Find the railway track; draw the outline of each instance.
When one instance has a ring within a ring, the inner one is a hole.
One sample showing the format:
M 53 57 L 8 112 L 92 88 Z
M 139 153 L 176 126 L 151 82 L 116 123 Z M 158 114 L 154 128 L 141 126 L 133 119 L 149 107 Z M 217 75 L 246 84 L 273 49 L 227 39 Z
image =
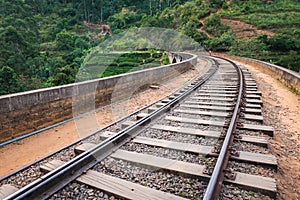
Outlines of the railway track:
M 75 143 L 51 156 L 39 161 L 17 173 L 10 175 L 1 181 L 1 190 L 7 199 L 62 199 L 66 198 L 91 199 L 193 199 L 231 199 L 241 197 L 251 197 L 263 199 L 273 199 L 276 195 L 276 183 L 273 176 L 276 172 L 277 164 L 276 158 L 268 152 L 268 138 L 273 136 L 273 128 L 263 125 L 263 119 L 261 115 L 262 102 L 255 83 L 247 69 L 228 60 L 218 58 L 206 57 L 210 63 L 207 72 L 194 79 L 175 93 L 125 118 L 86 138 L 80 142 Z

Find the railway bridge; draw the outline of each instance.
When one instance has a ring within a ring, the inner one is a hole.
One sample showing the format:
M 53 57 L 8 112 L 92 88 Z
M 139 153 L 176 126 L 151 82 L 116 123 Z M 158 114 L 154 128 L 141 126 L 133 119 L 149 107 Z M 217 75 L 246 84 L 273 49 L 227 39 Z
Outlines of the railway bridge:
M 193 72 L 193 78 L 163 97 L 108 125 L 85 135 L 78 140 L 1 178 L 0 183 L 0 199 L 54 199 L 58 198 L 137 199 L 224 199 L 244 198 L 271 199 L 282 198 L 285 193 L 278 170 L 283 168 L 281 157 L 274 153 L 273 146 L 278 127 L 270 126 L 264 115 L 270 111 L 263 107 L 266 102 L 262 98 L 265 94 L 260 91 L 257 83 L 247 66 L 252 64 L 259 70 L 283 82 L 295 91 L 300 91 L 300 78 L 299 74 L 280 67 L 252 59 L 222 55 L 209 56 L 186 53 L 174 53 L 169 55 L 172 64 L 113 77 L 4 96 L 0 97 L 1 111 L 1 129 L 0 136 L 2 146 L 30 136 L 73 120 L 79 119 L 91 113 L 98 113 L 98 108 L 111 104 L 113 105 L 138 93 L 150 90 L 153 85 L 161 86 L 189 72 Z M 300 197 L 296 190 L 293 197 Z M 293 154 L 296 159 L 299 154 Z

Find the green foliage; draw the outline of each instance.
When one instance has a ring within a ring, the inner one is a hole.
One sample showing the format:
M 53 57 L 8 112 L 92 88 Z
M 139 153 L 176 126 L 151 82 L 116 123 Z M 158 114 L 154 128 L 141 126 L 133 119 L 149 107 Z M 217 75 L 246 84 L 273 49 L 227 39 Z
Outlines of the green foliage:
M 124 53 L 102 53 L 96 49 L 92 54 L 91 52 L 91 57 L 87 58 L 85 63 L 80 69 L 80 74 L 76 77 L 80 80 L 87 80 L 95 78 L 106 77 L 139 70 L 154 67 L 160 66 L 162 62 L 162 64 L 168 64 L 168 56 L 161 52 L 157 52 L 157 50 L 137 51 L 128 52 Z
M 5 70 L 1 67 L 2 73 L 9 73 L 16 84 L 1 81 L 2 94 L 59 85 L 73 82 L 75 74 L 83 63 L 87 54 L 89 57 L 88 68 L 83 69 L 80 76 L 87 75 L 88 79 L 99 77 L 99 70 L 94 66 L 111 66 L 105 75 L 113 75 L 131 70 L 143 69 L 168 63 L 167 56 L 162 54 L 156 56 L 155 51 L 142 51 L 132 52 L 124 56 L 120 56 L 119 60 L 111 60 L 109 55 L 104 59 L 89 55 L 92 48 L 100 44 L 104 44 L 111 38 L 98 36 L 100 30 L 93 24 L 109 24 L 114 35 L 138 27 L 160 27 L 172 29 L 182 33 L 175 35 L 174 31 L 168 30 L 161 32 L 159 38 L 155 38 L 161 47 L 166 50 L 181 50 L 194 49 L 200 45 L 208 50 L 219 51 L 229 51 L 233 54 L 247 56 L 272 62 L 294 70 L 299 71 L 300 37 L 300 26 L 299 17 L 300 5 L 298 0 L 278 0 L 274 1 L 262 0 L 249 0 L 245 1 L 233 0 L 228 5 L 227 0 L 149 0 L 145 1 L 141 0 L 130 1 L 126 0 L 109 0 L 58 1 L 42 0 L 38 1 L 32 0 L 0 0 L 0 57 L 0 66 L 5 66 Z M 220 21 L 223 16 L 241 20 L 254 25 L 260 29 L 267 29 L 274 32 L 273 36 L 262 36 L 250 41 L 235 40 L 234 35 L 227 26 Z M 135 34 L 126 36 L 126 40 L 120 39 L 108 45 L 105 51 L 128 51 L 154 48 L 147 39 L 141 37 L 137 39 Z M 154 34 L 149 28 L 149 33 L 144 34 L 150 38 Z M 187 36 L 196 41 L 186 40 Z M 138 68 L 132 63 L 138 63 Z
M 241 19 L 248 23 L 254 24 L 255 25 L 260 29 L 277 28 L 295 26 L 300 26 L 300 23 L 298 19 L 300 18 L 300 13 L 296 12 L 286 12 L 282 13 L 258 13 L 246 15 L 242 15 L 237 18 Z
M 144 61 L 144 63 L 151 63 L 155 61 L 155 59 L 153 58 L 146 58 Z
M 159 52 L 154 52 L 152 55 L 153 58 L 158 58 L 162 57 L 163 53 Z
M 165 9 L 164 11 L 153 16 L 143 16 L 142 20 L 141 21 L 141 25 L 145 27 L 150 27 L 154 26 L 158 27 L 178 29 L 178 28 L 185 32 L 184 29 L 188 29 L 192 27 L 195 29 L 196 28 L 200 26 L 199 19 L 205 17 L 209 15 L 211 11 L 209 5 L 209 4 L 202 0 L 197 0 L 193 1 L 189 1 L 184 4 L 178 6 L 173 9 L 168 9 L 170 8 Z
M 90 49 L 107 39 L 103 37 L 95 37 L 99 32 L 99 30 L 82 25 L 87 22 L 109 23 L 115 34 L 125 29 L 143 25 L 143 20 L 150 25 L 160 26 L 163 24 L 167 27 L 172 25 L 179 26 L 181 22 L 178 21 L 176 11 L 172 9 L 182 5 L 189 0 L 179 0 L 173 1 L 165 0 L 133 1 L 111 0 L 113 1 L 99 0 L 69 1 L 53 1 L 13 0 L 15 1 L 1 0 L 0 5 L 0 45 L 5 48 L 0 48 L 0 66 L 7 66 L 14 70 L 19 80 L 23 82 L 19 89 L 20 91 L 69 83 L 73 81 L 74 73 L 80 68 L 85 57 Z M 161 55 L 158 55 L 154 60 L 150 59 L 150 53 L 148 52 L 137 56 L 134 52 L 126 58 L 121 57 L 119 61 L 112 62 L 110 66 L 126 65 L 132 67 L 134 63 L 139 63 L 139 65 L 150 64 L 143 67 L 148 67 L 152 64 L 160 64 Z M 127 41 L 118 41 L 110 46 L 108 51 L 115 50 L 131 51 L 133 48 L 140 49 L 152 48 L 145 39 L 141 38 L 137 40 L 133 36 Z M 183 15 L 181 15 L 182 20 L 189 20 Z M 181 45 L 180 42 L 174 42 L 175 45 Z M 164 12 L 164 16 L 160 15 Z M 144 59 L 148 59 L 146 63 Z
M 82 50 L 87 49 L 89 49 L 91 47 L 90 43 L 89 43 L 87 38 L 83 37 L 79 37 L 75 39 L 75 48 L 78 48 Z
M 267 44 L 271 46 L 269 47 L 273 50 L 277 51 L 281 51 L 288 52 L 292 50 L 300 50 L 300 43 L 299 39 L 298 41 L 291 37 L 287 35 L 278 34 L 271 37 L 267 40 Z
M 275 13 L 294 10 L 295 11 L 299 11 L 300 9 L 299 1 L 297 0 L 278 0 L 274 1 L 262 0 L 251 0 L 245 1 L 235 0 L 231 0 L 231 4 L 230 5 L 235 14 L 239 14 L 260 13 Z
M 56 85 L 61 85 L 75 82 L 75 79 L 77 71 L 76 67 L 73 63 L 73 65 L 67 65 L 63 67 L 58 69 L 57 72 L 53 78 L 54 79 L 50 78 L 50 82 L 49 80 L 48 83 L 51 82 L 51 84 Z
M 255 39 L 255 40 L 246 41 L 242 40 L 237 40 L 233 42 L 233 44 L 230 49 L 230 53 L 234 55 L 243 56 L 245 57 L 256 58 L 258 59 L 267 55 L 268 55 L 268 46 L 259 40 Z
M 0 51 L 1 58 L 0 59 L 0 65 L 4 65 L 9 66 L 13 68 L 18 72 L 24 72 L 27 66 L 26 64 L 26 60 L 28 57 L 32 57 L 37 54 L 38 46 L 33 42 L 33 38 L 31 38 L 32 31 L 22 31 L 22 28 L 14 27 L 18 25 L 9 25 L 9 22 L 5 21 L 2 21 L 4 27 L 0 31 L 0 46 L 6 48 L 1 48 Z
M 74 48 L 74 39 L 72 35 L 66 31 L 63 31 L 59 33 L 56 36 L 56 44 L 57 50 L 70 50 Z
M 293 70 L 297 72 L 300 72 L 300 61 L 299 52 L 292 50 L 290 50 L 288 54 L 286 54 L 282 55 L 276 58 L 278 59 L 273 61 L 274 63 L 279 65 L 286 66 L 288 69 Z
M 163 54 L 162 59 L 162 63 L 163 65 L 167 65 L 170 64 L 169 57 L 165 54 Z
M 255 26 L 260 29 L 265 29 L 273 32 L 276 34 L 268 37 L 266 36 L 258 36 L 256 43 L 257 47 L 255 49 L 253 46 L 255 42 L 249 42 L 252 49 L 256 50 L 256 52 L 250 53 L 249 51 L 245 53 L 238 52 L 237 42 L 231 49 L 231 53 L 235 53 L 237 55 L 245 54 L 254 58 L 263 60 L 286 67 L 299 72 L 300 65 L 299 61 L 300 47 L 300 26 L 299 17 L 300 5 L 298 0 L 290 0 L 264 1 L 250 0 L 248 1 L 231 1 L 230 8 L 231 6 L 231 10 L 223 11 L 222 14 L 228 17 L 239 19 Z M 247 46 L 246 40 L 241 46 Z M 263 50 L 259 48 L 263 46 Z
M 232 44 L 233 44 L 234 40 L 234 36 L 232 32 L 230 31 L 223 33 L 220 37 L 216 38 L 214 38 L 207 40 L 204 42 L 204 46 L 208 49 L 212 50 L 213 51 L 229 51 Z
M 226 32 L 230 30 L 231 29 L 220 21 L 221 16 L 216 14 L 215 14 L 210 16 L 206 18 L 205 19 L 205 30 L 209 33 L 216 37 L 219 37 Z
M 202 25 L 199 21 L 199 20 L 193 17 L 186 23 L 181 26 L 181 31 L 186 35 L 194 39 L 195 41 L 200 43 L 200 44 L 204 43 L 202 42 L 208 38 L 207 35 L 202 32 L 201 33 L 198 29 L 203 26 Z
M 5 66 L 1 68 L 0 69 L 0 95 L 17 92 L 20 91 L 19 82 L 17 75 L 13 69 L 9 67 Z
M 123 29 L 128 28 L 133 25 L 140 20 L 142 16 L 133 11 L 131 11 L 125 8 L 123 8 L 121 12 L 114 15 L 108 18 L 108 21 L 111 26 L 111 28 L 116 29 Z
M 210 6 L 215 9 L 217 9 L 221 8 L 228 3 L 227 2 L 226 0 L 210 0 Z

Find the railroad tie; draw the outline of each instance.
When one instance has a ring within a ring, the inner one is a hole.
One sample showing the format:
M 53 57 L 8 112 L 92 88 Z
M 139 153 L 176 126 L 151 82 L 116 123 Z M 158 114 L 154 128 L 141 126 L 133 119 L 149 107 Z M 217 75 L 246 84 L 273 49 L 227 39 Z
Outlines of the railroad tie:
M 246 124 L 242 123 L 244 124 L 239 125 L 237 128 L 242 130 L 246 130 L 259 131 L 263 133 L 268 134 L 268 135 L 273 137 L 273 131 L 274 133 L 273 127 L 264 125 L 260 125 Z
M 103 173 L 92 170 L 88 170 L 86 173 L 80 176 L 75 180 L 80 183 L 85 184 L 90 186 L 116 195 L 117 196 L 128 199 L 147 199 L 164 200 L 168 200 L 172 199 L 177 200 L 184 200 L 184 198 L 168 193 L 157 190 L 134 183 L 122 179 L 107 175 Z M 49 172 L 65 164 L 65 162 L 56 160 L 53 160 L 40 167 L 45 172 Z
M 171 121 L 179 122 L 184 123 L 196 124 L 207 125 L 223 127 L 227 126 L 225 125 L 227 124 L 223 121 L 206 120 L 195 119 L 191 118 L 185 118 L 169 116 L 166 116 L 165 119 Z
M 17 190 L 18 192 L 18 188 L 17 188 L 14 186 L 9 184 L 5 184 L 1 186 L 0 189 L 0 199 L 3 199 L 16 192 Z
M 178 127 L 163 125 L 156 124 L 150 127 L 153 129 L 155 129 L 165 131 L 173 132 L 183 134 L 193 135 L 205 137 L 219 138 L 221 134 L 217 131 L 204 131 L 200 129 L 188 128 L 182 127 Z
M 190 110 L 182 110 L 176 109 L 178 110 L 174 110 L 174 112 L 181 113 L 189 114 L 202 115 L 210 116 L 215 117 L 230 117 L 230 114 L 225 112 L 221 112 L 207 111 Z
M 269 144 L 267 139 L 266 137 L 256 136 L 241 135 L 241 139 L 238 139 L 239 141 L 244 142 L 255 144 L 263 147 L 268 147 L 268 143 Z

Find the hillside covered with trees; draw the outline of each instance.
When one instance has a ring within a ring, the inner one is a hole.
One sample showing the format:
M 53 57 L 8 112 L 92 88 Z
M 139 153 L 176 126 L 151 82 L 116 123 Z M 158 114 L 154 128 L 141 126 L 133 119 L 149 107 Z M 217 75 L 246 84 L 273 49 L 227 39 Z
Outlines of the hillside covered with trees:
M 298 0 L 250 0 L 246 1 L 234 0 L 148 0 L 144 1 L 140 0 L 131 1 L 127 0 L 34 0 L 0 0 L 0 95 L 5 94 L 71 83 L 75 81 L 76 75 L 86 56 L 98 45 L 111 37 L 99 35 L 101 31 L 101 24 L 108 24 L 111 28 L 113 36 L 131 29 L 142 27 L 157 27 L 173 29 L 194 39 L 207 50 L 227 52 L 231 54 L 256 58 L 277 64 L 298 71 L 300 64 L 299 56 L 300 48 L 300 6 Z M 238 26 L 233 26 L 231 22 L 241 22 L 255 26 L 259 30 L 267 30 L 265 35 L 263 31 L 251 37 L 238 37 L 236 28 L 239 27 L 240 34 L 248 32 L 248 27 Z M 120 59 L 123 63 L 114 65 L 119 69 L 112 68 L 105 74 L 109 76 L 119 72 L 124 72 L 124 68 L 129 69 L 125 63 L 135 66 L 133 57 L 134 53 L 127 58 Z M 143 53 L 151 57 L 138 59 L 140 64 L 141 59 L 157 63 L 164 58 L 152 58 L 152 53 Z

